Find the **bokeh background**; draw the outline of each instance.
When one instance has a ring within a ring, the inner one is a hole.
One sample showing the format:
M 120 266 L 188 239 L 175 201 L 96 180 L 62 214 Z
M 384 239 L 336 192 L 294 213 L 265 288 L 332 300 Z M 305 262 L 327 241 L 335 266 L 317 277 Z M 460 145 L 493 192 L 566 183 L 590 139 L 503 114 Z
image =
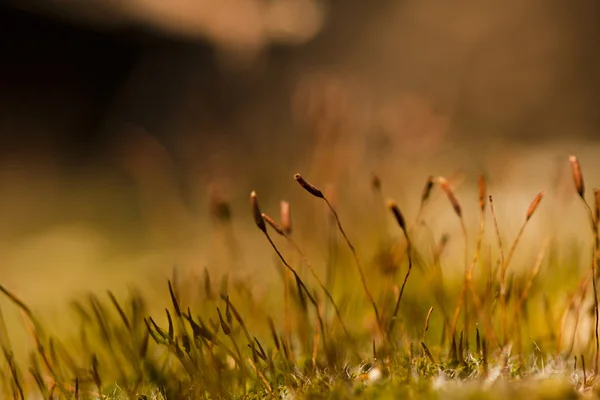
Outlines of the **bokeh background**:
M 531 200 L 540 189 L 548 191 L 538 217 L 526 231 L 521 263 L 531 262 L 537 254 L 536 245 L 550 232 L 574 245 L 563 250 L 567 255 L 588 243 L 586 216 L 573 191 L 567 158 L 572 152 L 580 157 L 588 187 L 600 186 L 600 54 L 598 50 L 600 5 L 597 1 L 519 0 L 400 1 L 320 0 L 88 0 L 12 0 L 0 7 L 0 281 L 39 311 L 58 313 L 64 303 L 86 291 L 125 290 L 131 282 L 161 281 L 177 265 L 199 274 L 205 267 L 217 274 L 227 271 L 260 287 L 276 278 L 271 251 L 252 224 L 247 195 L 257 189 L 264 210 L 276 216 L 280 199 L 291 201 L 298 238 L 317 264 L 327 258 L 325 209 L 296 186 L 291 176 L 297 171 L 330 193 L 363 257 L 367 257 L 385 215 L 369 184 L 373 172 L 381 177 L 385 194 L 396 199 L 410 220 L 415 218 L 421 189 L 428 175 L 449 177 L 463 206 L 473 241 L 477 227 L 476 176 L 486 175 L 504 235 L 513 238 Z M 447 257 L 461 256 L 460 227 L 445 198 L 437 193 L 426 215 L 434 243 L 445 233 L 457 238 Z M 215 197 L 231 202 L 232 228 L 225 228 L 211 217 L 210 206 Z M 584 258 L 573 270 L 588 266 Z

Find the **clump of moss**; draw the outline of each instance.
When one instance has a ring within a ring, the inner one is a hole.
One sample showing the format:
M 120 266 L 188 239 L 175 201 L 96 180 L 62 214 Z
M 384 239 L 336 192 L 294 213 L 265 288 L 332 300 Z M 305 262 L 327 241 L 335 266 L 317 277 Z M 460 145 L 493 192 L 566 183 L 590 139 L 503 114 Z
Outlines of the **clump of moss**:
M 388 244 L 370 263 L 364 263 L 337 210 L 318 187 L 296 174 L 295 179 L 307 193 L 324 202 L 354 266 L 336 265 L 345 280 L 323 279 L 293 236 L 289 203 L 282 202 L 282 224 L 261 211 L 255 191 L 250 195 L 251 214 L 258 229 L 276 256 L 283 286 L 270 289 L 271 303 L 259 305 L 245 281 L 231 285 L 226 277 L 216 286 L 207 269 L 202 280 L 172 278 L 165 286 L 165 296 L 146 297 L 134 290 L 123 300 L 109 292 L 106 297 L 90 296 L 73 302 L 73 323 L 80 329 L 77 336 L 65 338 L 48 331 L 37 314 L 8 289 L 0 285 L 0 291 L 24 314 L 34 348 L 26 368 L 16 360 L 0 313 L 0 339 L 4 359 L 0 367 L 0 389 L 4 397 L 25 398 L 37 392 L 43 398 L 104 398 L 163 399 L 267 398 L 348 399 L 358 397 L 377 398 L 486 399 L 524 397 L 535 399 L 576 398 L 583 394 L 598 397 L 598 304 L 595 283 L 599 259 L 598 228 L 600 209 L 600 191 L 596 191 L 593 206 L 586 201 L 581 167 L 575 156 L 570 158 L 576 195 L 582 199 L 590 218 L 594 242 L 591 265 L 586 275 L 562 284 L 571 291 L 566 302 L 561 293 L 546 293 L 544 287 L 555 287 L 556 271 L 567 267 L 546 256 L 548 248 L 557 242 L 546 241 L 533 264 L 521 275 L 508 268 L 527 224 L 539 207 L 546 192 L 541 191 L 532 201 L 521 228 L 505 255 L 502 233 L 482 176 L 478 178 L 480 223 L 475 249 L 470 248 L 464 210 L 450 182 L 444 179 L 429 177 L 421 197 L 419 212 L 413 224 L 408 223 L 398 204 L 391 200 L 381 205 L 394 223 L 385 237 Z M 444 278 L 441 256 L 448 237 L 437 243 L 414 241 L 414 232 L 426 225 L 423 216 L 437 183 L 447 197 L 464 235 L 464 276 L 456 285 Z M 567 317 L 580 322 L 592 314 L 595 321 L 590 342 L 578 348 L 564 341 L 586 325 L 563 323 Z M 226 202 L 218 202 L 212 212 L 227 224 L 233 216 Z M 492 214 L 496 237 L 488 243 L 484 234 L 488 203 Z M 169 300 L 160 314 L 152 313 L 148 305 L 165 297 Z M 290 246 L 280 247 L 270 234 L 272 229 Z M 356 296 L 348 282 L 355 280 L 365 296 Z M 375 188 L 382 196 L 381 178 L 377 177 Z

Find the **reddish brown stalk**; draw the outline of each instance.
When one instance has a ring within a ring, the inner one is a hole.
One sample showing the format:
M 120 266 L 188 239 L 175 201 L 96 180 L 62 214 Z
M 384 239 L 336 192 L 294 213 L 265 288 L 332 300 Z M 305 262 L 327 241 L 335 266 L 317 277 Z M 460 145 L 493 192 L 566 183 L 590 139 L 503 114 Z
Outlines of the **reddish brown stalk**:
M 312 359 L 313 372 L 315 372 L 317 367 L 317 356 L 318 352 L 319 336 L 319 331 L 315 330 L 313 337 L 313 344 Z
M 539 205 L 545 194 L 545 190 L 537 194 L 532 201 L 529 206 L 526 213 L 525 219 L 519 230 L 515 239 L 512 244 L 507 257 L 505 259 L 502 257 L 500 268 L 501 304 L 503 337 L 505 345 L 507 341 L 506 300 L 507 295 L 506 280 L 506 272 L 511 262 L 518 244 L 529 221 L 539 206 Z M 496 226 L 498 238 L 500 244 L 500 237 L 498 229 L 497 222 L 493 208 L 493 203 L 490 195 L 490 203 Z
M 407 230 L 406 223 L 404 217 L 399 208 L 395 202 L 389 199 L 388 203 L 388 207 L 394 216 L 396 221 L 402 230 L 404 235 L 407 242 L 407 252 L 409 265 L 395 305 L 394 310 L 387 333 L 388 339 L 392 334 L 395 322 L 397 318 L 402 297 L 406 284 L 411 272 L 412 268 L 411 246 L 411 242 Z
M 433 306 L 431 306 L 426 317 L 424 329 L 422 337 L 422 342 L 425 342 L 425 338 L 429 328 L 429 324 L 432 312 L 433 312 Z
M 486 307 L 484 311 L 488 318 L 489 324 L 488 330 L 486 330 L 486 338 L 489 344 L 490 339 L 490 335 L 494 339 L 496 346 L 500 346 L 500 341 L 494 328 L 493 329 L 494 311 L 493 292 L 494 274 L 494 269 L 492 266 L 492 258 L 491 245 L 488 244 L 486 254 L 486 267 L 487 277 L 486 288 L 484 296 L 486 300 Z
M 265 377 L 257 367 L 250 357 L 248 357 L 247 360 L 248 361 L 252 368 L 259 378 L 267 391 L 271 397 L 275 397 L 272 389 L 270 385 Z
M 323 345 L 327 353 L 327 343 L 325 339 L 325 329 L 319 310 L 319 306 L 315 299 L 308 289 L 303 281 L 296 271 L 285 259 L 271 238 L 266 228 L 266 224 L 259 207 L 256 192 L 252 191 L 250 196 L 252 212 L 254 217 L 255 223 L 257 226 L 263 233 L 280 260 L 283 264 L 293 275 L 296 281 L 299 290 L 303 290 L 306 296 L 314 307 L 317 313 L 319 324 L 323 338 Z
M 585 359 L 582 353 L 580 356 L 582 367 L 583 377 L 583 381 L 582 385 L 583 389 L 585 389 L 587 385 L 587 375 L 585 363 Z
M 465 282 L 469 271 L 469 262 L 468 235 L 461 207 L 449 184 L 445 178 L 439 176 L 438 181 L 441 188 L 446 194 L 456 214 L 459 218 L 463 235 L 465 248 L 464 251 L 465 275 Z M 452 335 L 456 334 L 456 327 L 461 309 L 464 303 L 465 326 L 464 330 L 466 334 L 466 339 L 468 343 L 469 320 L 468 319 L 468 305 L 465 298 L 466 289 L 466 285 L 463 285 L 452 323 Z
M 421 199 L 418 211 L 415 220 L 409 228 L 404 220 L 403 222 L 404 228 L 401 229 L 407 229 L 408 234 L 412 234 L 415 228 L 422 220 L 422 215 L 426 205 L 431 195 L 433 187 L 435 183 L 435 176 L 429 176 L 422 191 L 421 195 Z M 385 287 L 389 287 L 395 279 L 395 272 L 388 277 Z M 385 313 L 385 309 L 387 309 L 388 301 L 387 303 L 387 296 L 381 313 Z M 410 250 L 408 246 L 402 251 L 402 257 L 404 256 L 404 252 L 408 252 Z M 397 217 L 395 217 L 398 223 L 399 222 Z
M 466 280 L 467 284 L 470 284 L 472 280 L 473 271 L 477 263 L 479 256 L 485 230 L 485 216 L 486 196 L 486 192 L 485 181 L 482 175 L 479 178 L 479 195 L 480 217 L 480 227 L 477 239 L 476 251 L 474 255 L 473 259 L 466 275 Z
M 280 212 L 282 224 L 281 233 L 286 236 L 291 235 L 292 231 L 292 225 L 290 209 L 290 204 L 286 201 L 280 201 Z M 284 306 L 286 310 L 290 308 L 289 295 L 289 286 L 291 279 L 290 273 L 287 269 L 284 274 L 285 294 L 284 302 Z M 285 332 L 288 337 L 288 340 L 291 344 L 291 326 L 290 313 L 286 313 L 287 317 L 285 322 L 285 326 L 286 330 Z M 277 231 L 274 225 L 272 224 L 273 228 Z
M 485 229 L 485 221 L 486 213 L 485 213 L 487 201 L 486 194 L 486 184 L 483 175 L 480 175 L 478 179 L 479 198 L 480 220 L 480 225 L 477 242 L 476 250 L 465 278 L 464 287 L 470 291 L 477 314 L 486 324 L 486 331 L 494 333 L 490 315 L 485 315 L 480 299 L 476 292 L 472 282 L 473 273 L 474 269 L 478 262 L 482 246 Z
M 498 223 L 495 211 L 493 199 L 492 195 L 487 196 L 489 199 L 490 209 L 492 216 L 494 224 L 496 236 L 497 237 L 500 256 L 500 265 L 504 265 L 504 258 L 505 260 L 504 254 L 503 245 Z
M 446 295 L 443 284 L 443 275 L 441 265 L 441 257 L 446 247 L 449 240 L 449 235 L 443 234 L 438 244 L 434 250 L 434 270 L 429 274 L 434 286 L 433 289 L 435 298 L 438 303 L 444 319 L 446 334 L 449 334 L 450 330 L 450 319 L 446 307 Z
M 521 226 L 519 231 L 510 249 L 503 268 L 507 269 L 511 261 L 517 246 L 530 219 L 538 207 L 545 194 L 545 190 L 536 195 L 530 204 L 527 211 L 525 220 Z
M 325 201 L 333 216 L 337 224 L 338 229 L 342 235 L 353 256 L 366 297 L 371 304 L 373 308 L 377 325 L 381 335 L 384 339 L 384 332 L 376 302 L 368 287 L 362 266 L 354 245 L 351 242 L 342 226 L 337 212 L 330 202 L 318 188 L 307 181 L 299 174 L 295 174 L 294 177 L 297 182 L 310 194 Z
M 545 191 L 540 191 L 534 198 L 528 207 L 524 221 L 519 230 L 515 239 L 512 244 L 505 262 L 500 266 L 501 270 L 501 289 L 503 286 L 505 290 L 501 290 L 502 318 L 503 333 L 505 344 L 507 340 L 506 329 L 506 296 L 508 294 L 504 285 L 504 277 L 514 255 L 517 246 L 522 236 L 529 221 L 537 209 L 545 194 Z M 520 334 L 520 321 L 516 320 L 519 325 L 518 333 Z M 522 345 L 519 341 L 519 347 Z M 520 308 L 520 305 L 516 306 Z
M 600 222 L 600 189 L 595 189 L 595 199 L 594 216 L 596 225 L 597 227 Z
M 589 280 L 587 280 L 587 284 L 583 286 L 581 292 L 579 301 L 577 305 L 574 304 L 575 302 L 569 305 L 570 308 L 574 308 L 574 315 L 575 321 L 573 327 L 573 334 L 568 352 L 567 351 L 567 356 L 571 355 L 574 347 L 578 329 L 580 318 L 581 313 L 581 309 L 585 302 L 585 298 L 587 294 L 589 286 Z M 591 279 L 591 275 L 587 275 L 590 277 Z
M 596 219 L 592 210 L 585 198 L 585 189 L 583 177 L 579 162 L 576 156 L 572 155 L 568 158 L 571 166 L 574 184 L 577 192 L 586 207 L 592 227 L 594 244 L 593 242 L 592 265 L 592 280 L 594 299 L 595 323 L 595 328 L 596 352 L 594 362 L 594 370 L 597 371 L 600 356 L 599 315 L 598 293 L 597 286 L 597 272 L 599 260 L 599 254 L 600 240 L 598 230 L 598 225 Z
M 506 310 L 506 294 L 505 271 L 503 267 L 505 261 L 503 247 L 497 219 L 494 207 L 493 196 L 489 194 L 490 210 L 493 218 L 495 229 L 496 235 L 498 240 L 498 244 L 500 255 L 500 299 L 501 307 L 503 311 L 502 316 L 502 331 L 504 343 L 505 345 L 507 340 L 506 318 L 505 308 Z
M 349 333 L 343 321 L 340 311 L 331 294 L 319 277 L 304 253 L 295 241 L 289 236 L 285 232 L 273 219 L 263 212 L 262 215 L 265 220 L 275 231 L 286 239 L 294 248 L 298 253 L 308 268 L 311 274 L 316 281 L 319 285 L 334 308 L 337 317 L 343 329 L 345 334 L 349 337 Z
M 548 238 L 544 243 L 539 253 L 535 263 L 530 273 L 529 277 L 521 294 L 517 302 L 515 310 L 515 322 L 517 326 L 517 333 L 518 337 L 517 346 L 517 353 L 521 355 L 522 345 L 521 328 L 521 324 L 522 312 L 523 306 L 528 296 L 534 280 L 538 274 L 545 256 L 546 250 L 548 246 L 549 240 Z
M 284 333 L 288 342 L 291 342 L 291 323 L 290 298 L 289 290 L 291 277 L 290 275 L 290 271 L 286 269 L 283 271 L 284 291 Z M 270 217 L 262 212 L 261 214 L 263 220 L 267 222 L 278 234 L 285 236 L 284 230 Z
M 590 269 L 587 274 L 582 278 L 580 280 L 577 286 L 577 290 L 572 293 L 567 303 L 567 306 L 562 316 L 561 321 L 561 326 L 558 331 L 557 340 L 557 354 L 560 354 L 562 350 L 562 338 L 565 330 L 567 318 L 571 311 L 575 309 L 575 304 L 578 294 L 582 293 L 581 296 L 587 292 L 587 288 L 589 284 L 592 277 L 592 272 Z
M 530 204 L 527 210 L 525 219 L 519 230 L 515 239 L 512 244 L 507 257 L 504 262 L 500 267 L 501 271 L 501 294 L 502 316 L 503 336 L 505 343 L 507 342 L 506 319 L 506 297 L 508 294 L 506 290 L 505 281 L 506 272 L 514 255 L 516 248 L 522 236 L 529 221 L 539 206 L 539 205 L 545 194 L 545 190 L 536 195 Z
M 539 253 L 535 263 L 531 271 L 528 279 L 522 292 L 517 304 L 517 310 L 520 310 L 528 296 L 532 285 L 535 278 L 538 274 L 544 259 L 548 245 L 551 239 L 546 239 Z

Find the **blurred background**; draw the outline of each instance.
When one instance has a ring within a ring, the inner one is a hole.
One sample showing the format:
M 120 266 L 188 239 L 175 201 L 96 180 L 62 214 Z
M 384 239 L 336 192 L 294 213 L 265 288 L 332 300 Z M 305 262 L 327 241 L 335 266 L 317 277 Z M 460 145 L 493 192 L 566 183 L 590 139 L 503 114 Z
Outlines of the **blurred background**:
M 547 190 L 547 197 L 525 236 L 532 246 L 550 231 L 587 245 L 586 216 L 574 193 L 567 158 L 572 153 L 579 155 L 588 187 L 600 186 L 600 54 L 598 50 L 600 3 L 594 0 L 571 3 L 555 0 L 432 1 L 428 2 L 339 0 L 86 0 L 11 0 L 0 5 L 0 282 L 40 310 L 53 309 L 86 290 L 125 289 L 130 282 L 161 281 L 176 264 L 199 274 L 205 267 L 216 273 L 227 271 L 260 284 L 274 278 L 272 253 L 252 224 L 248 201 L 249 191 L 257 189 L 263 210 L 277 217 L 280 199 L 291 201 L 297 237 L 317 264 L 327 258 L 327 219 L 321 204 L 300 190 L 291 177 L 298 172 L 330 194 L 364 258 L 368 256 L 385 212 L 369 186 L 372 173 L 380 175 L 385 196 L 394 197 L 412 222 L 418 208 L 421 190 L 428 175 L 448 177 L 463 205 L 473 241 L 477 227 L 476 175 L 484 173 L 494 197 L 502 231 L 512 241 L 536 192 Z M 435 243 L 445 233 L 460 238 L 460 226 L 445 198 L 438 192 L 425 216 Z M 232 224 L 222 224 L 210 209 L 223 200 L 231 205 Z M 448 256 L 462 254 L 459 238 Z M 524 263 L 538 253 L 524 249 Z

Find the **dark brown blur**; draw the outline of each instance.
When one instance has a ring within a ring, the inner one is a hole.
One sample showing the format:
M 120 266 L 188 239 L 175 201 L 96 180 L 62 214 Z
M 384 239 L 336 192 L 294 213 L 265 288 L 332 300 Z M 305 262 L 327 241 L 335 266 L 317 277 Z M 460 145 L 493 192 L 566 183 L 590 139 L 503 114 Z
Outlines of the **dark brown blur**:
M 292 176 L 297 171 L 332 196 L 355 239 L 376 230 L 371 221 L 380 217 L 379 203 L 374 203 L 369 185 L 372 172 L 380 175 L 385 194 L 396 198 L 408 220 L 414 220 L 422 187 L 428 175 L 448 177 L 475 232 L 477 216 L 477 175 L 483 172 L 496 199 L 500 223 L 510 237 L 516 232 L 534 195 L 543 189 L 549 192 L 531 229 L 551 228 L 565 234 L 579 228 L 586 215 L 576 206 L 568 169 L 568 154 L 578 154 L 589 188 L 600 185 L 600 74 L 600 2 L 591 0 L 572 3 L 557 0 L 317 1 L 154 0 L 108 1 L 31 1 L 17 0 L 0 10 L 0 263 L 3 284 L 36 306 L 58 304 L 74 294 L 164 275 L 176 264 L 191 269 L 236 270 L 236 274 L 258 280 L 256 273 L 272 276 L 272 253 L 253 226 L 247 197 L 252 189 L 258 192 L 263 210 L 276 217 L 280 200 L 291 201 L 296 234 L 317 260 L 324 259 L 325 211 L 295 185 Z M 459 227 L 445 199 L 438 195 L 427 215 L 436 240 L 444 233 L 459 234 Z M 216 192 L 231 202 L 232 226 L 226 229 L 210 217 L 209 195 Z M 578 218 L 557 221 L 550 216 L 571 212 Z M 369 239 L 358 248 L 367 252 Z

